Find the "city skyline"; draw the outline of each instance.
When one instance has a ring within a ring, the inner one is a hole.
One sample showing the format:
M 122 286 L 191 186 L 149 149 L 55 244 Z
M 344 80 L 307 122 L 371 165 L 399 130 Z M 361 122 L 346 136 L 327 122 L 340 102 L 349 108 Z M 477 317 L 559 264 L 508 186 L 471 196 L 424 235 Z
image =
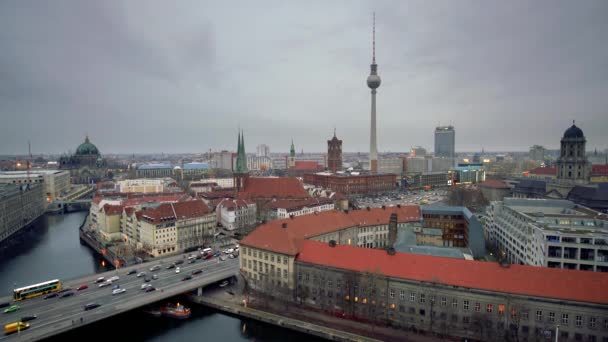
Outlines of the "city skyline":
M 298 151 L 323 152 L 335 126 L 346 152 L 365 152 L 369 145 L 369 90 L 365 85 L 370 53 L 370 14 L 377 12 L 377 48 L 385 77 L 378 101 L 378 152 L 405 151 L 416 144 L 431 150 L 435 126 L 449 123 L 457 129 L 456 151 L 526 151 L 535 143 L 554 150 L 573 118 L 585 132 L 590 150 L 608 148 L 606 109 L 605 61 L 608 57 L 608 49 L 600 38 L 608 27 L 603 17 L 607 4 L 599 1 L 580 4 L 542 2 L 470 6 L 448 3 L 396 2 L 377 4 L 317 3 L 285 7 L 261 8 L 245 3 L 237 10 L 216 5 L 210 12 L 205 5 L 156 5 L 68 2 L 56 4 L 37 4 L 20 1 L 0 4 L 0 27 L 3 33 L 0 48 L 7 52 L 0 57 L 0 103 L 2 154 L 27 153 L 27 140 L 31 140 L 33 153 L 67 153 L 88 134 L 103 153 L 185 153 L 234 148 L 234 137 L 240 125 L 252 147 L 265 142 L 273 152 L 288 151 L 292 137 Z

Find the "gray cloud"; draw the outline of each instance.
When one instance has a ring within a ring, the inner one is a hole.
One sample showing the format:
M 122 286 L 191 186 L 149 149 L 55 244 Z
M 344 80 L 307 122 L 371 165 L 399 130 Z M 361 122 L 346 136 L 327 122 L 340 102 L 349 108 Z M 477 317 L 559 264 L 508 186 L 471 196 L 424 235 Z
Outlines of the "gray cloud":
M 479 1 L 309 2 L 305 3 L 267 2 L 143 2 L 55 1 L 51 3 L 16 0 L 0 2 L 0 115 L 2 119 L 0 153 L 24 153 L 29 138 L 36 152 L 64 152 L 75 148 L 87 132 L 103 152 L 202 152 L 210 149 L 235 148 L 236 127 L 244 128 L 249 152 L 259 143 L 269 143 L 273 152 L 288 151 L 292 136 L 298 150 L 323 151 L 335 125 L 347 151 L 368 151 L 370 94 L 365 84 L 371 56 L 370 13 L 377 11 L 377 58 L 383 82 L 378 94 L 378 143 L 381 151 L 406 151 L 412 144 L 432 148 L 434 126 L 439 123 L 456 125 L 458 150 L 524 150 L 535 143 L 556 149 L 560 136 L 574 118 L 585 133 L 590 147 L 608 148 L 608 47 L 602 38 L 608 30 L 608 4 L 604 1 Z

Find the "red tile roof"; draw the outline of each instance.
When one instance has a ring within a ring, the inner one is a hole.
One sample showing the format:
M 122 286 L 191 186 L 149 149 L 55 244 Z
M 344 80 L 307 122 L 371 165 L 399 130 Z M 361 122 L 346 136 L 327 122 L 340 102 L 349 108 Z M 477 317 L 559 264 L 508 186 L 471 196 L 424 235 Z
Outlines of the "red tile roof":
M 591 176 L 608 176 L 608 165 L 592 165 L 591 173 Z
M 156 223 L 172 221 L 180 219 L 200 217 L 208 214 L 211 212 L 208 206 L 201 200 L 192 200 L 192 201 L 169 203 L 164 203 L 155 208 L 151 208 L 145 211 L 142 216 L 145 221 L 152 223 Z
M 280 209 L 278 208 L 289 210 L 287 211 L 294 210 L 298 210 L 304 207 L 312 207 L 329 204 L 333 204 L 333 200 L 325 197 L 316 197 L 303 200 L 279 200 L 271 202 L 265 207 L 273 209 Z
M 309 198 L 309 194 L 297 178 L 283 177 L 278 178 L 266 177 L 251 177 L 247 179 L 244 190 L 238 194 L 238 198 L 243 199 L 249 199 L 253 200 L 258 199 L 270 199 L 274 198 L 279 199 L 304 199 Z
M 102 209 L 106 215 L 121 215 L 123 210 L 124 206 L 120 205 L 115 205 L 105 204 Z
M 538 167 L 529 171 L 530 174 L 545 175 L 554 175 L 554 177 L 557 173 L 557 171 L 556 167 Z
M 322 169 L 322 166 L 319 165 L 318 162 L 314 161 L 295 161 L 295 164 L 292 170 L 309 171 L 317 171 Z
M 176 194 L 174 195 L 165 195 L 149 197 L 141 197 L 139 198 L 126 200 L 122 202 L 123 206 L 130 207 L 139 205 L 143 203 L 162 203 L 177 202 L 184 199 L 184 194 Z
M 397 213 L 398 222 L 418 222 L 421 218 L 420 206 L 401 206 L 401 208 L 395 207 L 383 208 L 373 208 L 369 210 L 354 210 L 347 212 L 334 210 L 321 212 L 317 214 L 313 214 L 298 216 L 292 219 L 274 220 L 260 226 L 241 241 L 241 244 L 257 248 L 289 255 L 296 255 L 299 250 L 299 244 L 305 239 L 351 227 L 388 224 L 391 213 Z M 283 228 L 284 222 L 288 227 Z
M 240 207 L 245 207 L 249 205 L 256 203 L 248 200 L 232 199 L 227 198 L 222 200 L 215 206 L 220 206 L 227 209 L 228 210 L 232 211 L 239 208 Z
M 135 208 L 131 207 L 128 207 L 124 208 L 124 211 L 127 216 L 131 216 L 133 213 L 134 211 L 135 213 Z
M 493 188 L 498 189 L 508 189 L 510 188 L 508 184 L 502 181 L 494 180 L 487 180 L 478 184 L 479 187 Z
M 608 304 L 608 273 L 582 271 L 518 265 L 511 265 L 507 268 L 503 268 L 497 263 L 465 260 L 408 253 L 398 253 L 391 255 L 382 250 L 362 248 L 354 246 L 338 245 L 332 248 L 326 243 L 314 241 L 302 241 L 296 261 L 361 272 L 373 272 L 392 277 L 432 283 L 438 283 L 474 289 L 486 290 L 531 296 L 544 297 L 593 303 Z
M 233 190 L 222 190 L 218 191 L 202 192 L 198 194 L 198 197 L 204 198 L 208 200 L 219 199 L 229 198 L 233 198 L 234 196 L 235 191 Z

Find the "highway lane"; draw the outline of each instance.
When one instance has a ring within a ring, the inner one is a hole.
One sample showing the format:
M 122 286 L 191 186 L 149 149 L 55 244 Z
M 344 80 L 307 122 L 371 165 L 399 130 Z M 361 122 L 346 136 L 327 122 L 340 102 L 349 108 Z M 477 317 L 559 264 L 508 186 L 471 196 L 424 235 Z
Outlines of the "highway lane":
M 221 261 L 216 258 L 208 260 L 197 260 L 192 264 L 178 256 L 147 263 L 126 268 L 85 277 L 80 280 L 72 280 L 65 283 L 64 288 L 69 287 L 74 288 L 85 283 L 90 287 L 81 291 L 76 291 L 74 296 L 66 298 L 53 298 L 45 300 L 41 297 L 26 300 L 16 303 L 22 308 L 18 311 L 0 316 L 0 323 L 4 325 L 19 320 L 21 317 L 36 314 L 38 318 L 30 322 L 31 328 L 22 332 L 22 338 L 34 329 L 49 329 L 81 325 L 80 318 L 84 319 L 85 323 L 124 309 L 139 304 L 144 305 L 150 301 L 155 292 L 147 293 L 140 289 L 145 277 L 137 278 L 135 274 L 126 275 L 132 269 L 146 272 L 146 276 L 151 278 L 152 274 L 157 274 L 159 279 L 149 281 L 158 291 L 175 290 L 184 287 L 183 292 L 187 291 L 190 281 L 182 282 L 183 277 L 191 275 L 194 270 L 203 269 L 203 273 L 192 277 L 222 276 L 224 273 L 229 275 L 238 270 L 238 258 Z M 95 281 L 98 277 L 103 275 L 107 278 L 117 274 L 121 279 L 115 283 L 126 289 L 125 293 L 112 296 L 112 286 L 99 288 Z M 176 274 L 174 269 L 165 269 L 168 265 L 179 259 L 184 260 L 183 264 L 179 265 L 181 272 Z M 93 302 L 101 304 L 100 308 L 84 311 L 84 305 Z M 161 269 L 150 273 L 149 268 L 156 264 L 161 265 Z M 2 335 L 0 340 L 9 337 Z

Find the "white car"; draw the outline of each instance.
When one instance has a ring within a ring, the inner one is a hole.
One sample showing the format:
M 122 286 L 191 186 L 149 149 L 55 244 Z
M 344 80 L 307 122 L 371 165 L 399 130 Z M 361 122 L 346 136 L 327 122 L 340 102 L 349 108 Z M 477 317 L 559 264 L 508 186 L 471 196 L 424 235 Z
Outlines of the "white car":
M 180 267 L 176 267 L 175 273 L 180 273 Z
M 109 281 L 106 281 L 100 284 L 99 285 L 100 288 L 111 285 L 113 283 Z
M 152 285 L 148 283 L 145 283 L 141 285 L 141 289 L 143 290 L 147 288 L 152 286 Z
M 151 269 L 148 270 L 152 271 L 155 271 L 160 269 L 161 267 L 160 265 L 156 265 L 149 268 Z
M 136 277 L 139 277 L 137 278 L 145 276 L 147 274 L 145 272 L 141 272 L 137 274 Z
M 119 289 L 116 289 L 112 291 L 112 295 L 115 295 L 120 294 L 126 292 L 126 289 L 122 288 L 117 288 Z
M 114 276 L 108 279 L 109 282 L 113 282 L 118 280 L 121 279 L 117 276 Z

